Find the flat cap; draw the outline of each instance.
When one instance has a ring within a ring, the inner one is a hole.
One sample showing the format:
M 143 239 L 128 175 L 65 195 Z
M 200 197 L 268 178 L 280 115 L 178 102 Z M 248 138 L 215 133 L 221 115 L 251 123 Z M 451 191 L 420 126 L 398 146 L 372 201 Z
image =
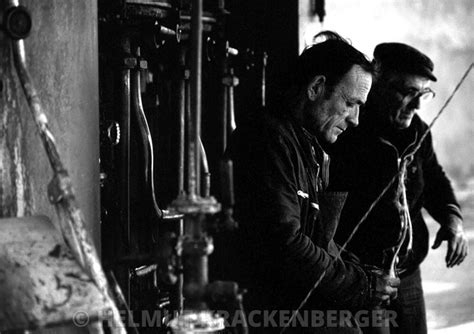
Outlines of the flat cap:
M 434 65 L 430 58 L 418 50 L 408 45 L 401 43 L 381 43 L 374 48 L 374 58 L 382 64 L 382 66 L 405 73 L 421 75 L 428 78 L 433 81 L 437 81 L 437 80 L 433 73 Z

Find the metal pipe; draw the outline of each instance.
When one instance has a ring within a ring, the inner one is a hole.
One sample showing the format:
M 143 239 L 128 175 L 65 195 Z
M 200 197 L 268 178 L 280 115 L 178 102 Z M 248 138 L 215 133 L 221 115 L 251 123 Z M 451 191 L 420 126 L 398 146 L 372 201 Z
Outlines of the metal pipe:
M 195 131 L 192 108 L 192 89 L 190 84 L 186 86 L 188 89 L 187 94 L 189 98 L 187 101 L 189 106 L 186 109 L 186 135 L 187 163 L 187 194 L 189 198 L 193 198 L 197 196 L 196 187 L 196 167 L 195 169 L 196 161 L 195 159 L 196 155 L 196 150 Z
M 184 309 L 184 297 L 183 295 L 184 283 L 183 262 L 181 254 L 177 257 L 177 263 L 176 263 L 178 274 L 178 279 L 176 285 L 176 291 L 177 297 L 176 295 L 177 310 L 179 314 L 183 314 L 182 313 Z M 184 232 L 184 219 L 179 220 L 179 238 L 183 238 Z
M 266 105 L 266 71 L 268 58 L 268 54 L 265 52 L 263 52 L 262 65 L 262 80 L 261 95 L 262 93 L 261 99 L 262 107 L 265 107 Z
M 234 196 L 233 168 L 233 160 L 221 160 L 220 170 L 221 174 L 220 176 L 221 182 L 221 193 L 222 201 L 221 199 L 222 204 L 225 209 L 232 209 L 235 203 Z
M 125 309 L 127 313 L 127 317 L 128 317 L 131 323 L 134 323 L 133 318 L 133 314 L 122 291 L 112 270 L 108 272 L 108 277 L 111 284 L 112 290 L 117 301 L 120 303 L 121 307 Z M 132 328 L 131 329 L 134 334 L 139 334 L 138 330 L 136 326 L 131 326 Z
M 186 283 L 184 287 L 186 294 L 186 308 L 190 310 L 202 310 L 207 308 L 204 299 L 204 288 L 208 283 L 208 274 L 207 270 L 202 270 L 202 268 L 207 268 L 208 264 L 208 256 L 200 254 L 191 254 L 184 257 L 184 275 L 186 279 Z
M 193 166 L 194 171 L 190 173 L 189 195 L 192 196 L 196 194 L 199 195 L 200 175 L 200 151 L 198 147 L 201 129 L 201 98 L 202 88 L 201 84 L 202 70 L 202 37 L 203 25 L 202 21 L 203 13 L 203 0 L 192 0 L 191 17 L 191 104 L 194 109 L 194 120 L 193 124 L 194 128 L 192 131 L 189 131 L 191 147 L 188 149 L 193 150 L 194 155 L 189 157 L 194 159 Z
M 201 213 L 192 217 L 187 217 L 185 221 L 186 225 L 186 237 L 183 243 L 183 256 L 184 286 L 183 290 L 186 301 L 186 309 L 191 310 L 201 310 L 207 308 L 204 298 L 205 288 L 208 283 L 208 257 L 212 252 L 213 246 L 212 239 L 206 236 L 204 232 L 206 219 L 205 214 Z
M 205 181 L 204 184 L 204 189 L 203 193 L 204 197 L 209 197 L 210 195 L 210 173 L 208 161 L 207 156 L 204 145 L 203 144 L 201 138 L 199 138 L 199 145 L 201 156 L 201 160 L 203 171 Z
M 227 118 L 228 110 L 228 96 L 227 87 L 225 86 L 223 87 L 222 102 L 223 107 L 222 112 L 221 135 L 222 136 L 221 141 L 222 145 L 221 149 L 222 153 L 224 152 L 227 146 L 228 130 L 227 132 L 228 124 L 227 126 L 228 120 L 228 116 Z
M 179 146 L 179 153 L 178 176 L 178 193 L 180 194 L 184 193 L 184 175 L 185 153 L 185 131 L 186 103 L 186 81 L 190 78 L 187 78 L 185 65 L 186 66 L 185 58 L 186 56 L 186 49 L 182 44 L 180 47 L 179 61 L 180 71 L 182 76 L 179 80 Z
M 14 60 L 16 69 L 28 103 L 33 114 L 34 120 L 38 128 L 41 139 L 48 155 L 50 164 L 55 174 L 58 173 L 64 172 L 64 167 L 59 157 L 59 154 L 56 147 L 55 140 L 49 128 L 47 117 L 43 110 L 40 99 L 26 66 L 26 58 L 24 44 L 23 40 L 19 40 L 17 41 L 12 41 Z
M 221 95 L 222 99 L 221 122 L 221 152 L 223 153 L 227 146 L 227 139 L 228 135 L 227 132 L 228 124 L 227 126 L 228 120 L 228 116 L 227 118 L 228 112 L 228 87 L 226 83 L 227 69 L 227 56 L 226 54 L 222 62 L 222 85 L 221 89 L 222 91 Z
M 235 116 L 234 99 L 234 73 L 233 68 L 230 68 L 229 73 L 232 79 L 232 84 L 228 86 L 228 104 L 229 122 L 228 126 L 231 134 L 236 128 Z
M 178 170 L 179 174 L 178 179 L 178 196 L 184 195 L 184 176 L 185 154 L 185 137 L 186 111 L 190 109 L 189 100 L 189 74 L 186 68 L 186 49 L 183 44 L 180 47 L 179 62 L 181 77 L 179 80 L 179 163 Z M 176 295 L 177 311 L 181 314 L 184 309 L 184 299 L 183 295 L 184 279 L 182 268 L 182 257 L 178 255 L 177 259 L 178 279 L 176 287 Z M 178 232 L 179 238 L 182 238 L 184 234 L 184 219 L 180 219 L 179 222 Z
M 136 115 L 142 141 L 144 148 L 145 170 L 145 178 L 147 183 L 150 187 L 152 204 L 156 214 L 159 219 L 163 219 L 163 212 L 158 205 L 155 192 L 154 171 L 154 148 L 151 133 L 143 107 L 141 96 L 141 91 L 140 68 L 136 68 L 133 72 L 132 81 L 132 98 L 135 114 Z M 140 50 L 138 47 L 137 52 L 137 57 L 140 57 Z
M 234 88 L 238 83 L 238 78 L 234 74 L 233 68 L 229 66 L 229 56 L 233 54 L 238 54 L 238 50 L 229 47 L 228 43 L 227 41 L 225 54 L 222 61 L 222 76 L 223 74 L 222 83 L 222 113 L 221 128 L 222 142 L 221 151 L 224 152 L 227 146 L 228 138 L 230 134 L 236 129 L 235 115 L 234 92 Z M 234 50 L 231 54 L 228 50 Z
M 151 265 L 146 265 L 136 268 L 133 269 L 135 275 L 139 277 L 147 275 L 157 270 L 158 266 L 155 264 Z

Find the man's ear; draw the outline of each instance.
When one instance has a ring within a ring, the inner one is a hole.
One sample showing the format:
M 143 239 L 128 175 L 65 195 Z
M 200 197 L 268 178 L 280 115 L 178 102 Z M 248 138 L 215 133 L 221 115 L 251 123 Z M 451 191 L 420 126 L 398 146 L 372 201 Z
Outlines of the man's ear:
M 324 75 L 316 75 L 310 82 L 307 87 L 307 96 L 309 100 L 314 101 L 320 97 L 321 97 L 324 92 L 324 88 L 326 79 Z

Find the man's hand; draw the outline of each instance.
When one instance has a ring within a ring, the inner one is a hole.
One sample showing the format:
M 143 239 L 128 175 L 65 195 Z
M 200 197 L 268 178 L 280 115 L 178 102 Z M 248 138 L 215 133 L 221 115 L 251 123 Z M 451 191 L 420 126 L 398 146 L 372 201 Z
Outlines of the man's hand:
M 441 227 L 437 233 L 432 249 L 437 249 L 441 245 L 442 241 L 446 240 L 448 244 L 447 247 L 447 252 L 445 260 L 448 268 L 461 264 L 467 255 L 468 253 L 468 242 L 463 230 L 462 221 L 459 217 L 455 216 L 451 216 L 448 224 Z
M 381 269 L 373 266 L 365 266 L 366 271 L 369 277 L 371 289 L 371 303 L 373 307 L 380 306 L 388 303 L 390 299 L 395 299 L 397 296 L 398 288 L 400 284 L 400 279 L 395 277 L 391 277 Z

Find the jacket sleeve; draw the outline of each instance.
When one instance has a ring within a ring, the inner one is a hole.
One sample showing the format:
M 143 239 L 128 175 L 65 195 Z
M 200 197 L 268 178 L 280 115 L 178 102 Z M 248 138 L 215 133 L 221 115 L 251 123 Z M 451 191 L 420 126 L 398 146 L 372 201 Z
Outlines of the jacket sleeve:
M 462 215 L 461 210 L 454 193 L 451 183 L 437 159 L 433 146 L 431 133 L 429 133 L 425 141 L 423 149 L 423 169 L 425 186 L 424 189 L 424 206 L 433 218 L 442 225 L 449 223 L 449 215 L 455 215 L 462 219 Z
M 296 152 L 291 147 L 281 136 L 262 134 L 253 140 L 247 137 L 247 145 L 237 146 L 234 156 L 236 199 L 236 207 L 243 232 L 257 245 L 262 257 L 272 259 L 277 264 L 278 276 L 283 277 L 286 285 L 296 287 L 309 291 L 325 271 L 325 275 L 315 293 L 336 307 L 348 307 L 355 308 L 364 306 L 367 299 L 368 289 L 367 277 L 360 267 L 350 262 L 345 262 L 328 254 L 325 250 L 317 246 L 302 230 L 300 212 L 302 199 L 298 196 L 297 171 L 294 164 Z

